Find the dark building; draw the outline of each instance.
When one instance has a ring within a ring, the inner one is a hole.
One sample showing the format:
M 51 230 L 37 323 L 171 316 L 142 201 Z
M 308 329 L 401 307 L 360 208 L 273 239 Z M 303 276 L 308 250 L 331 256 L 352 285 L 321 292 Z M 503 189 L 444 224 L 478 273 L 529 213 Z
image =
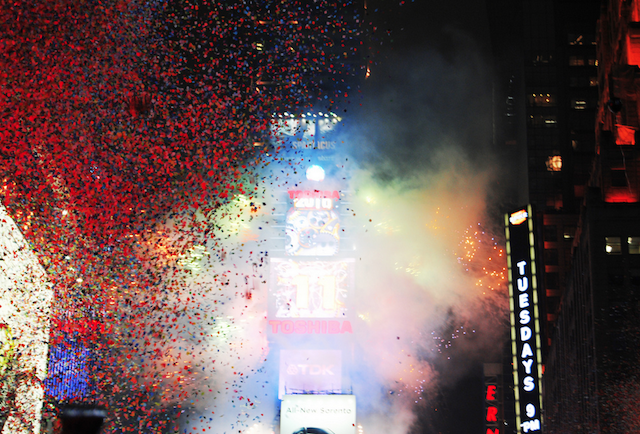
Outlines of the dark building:
M 549 341 L 568 273 L 570 254 L 579 212 L 594 153 L 594 123 L 598 94 L 596 64 L 596 25 L 600 1 L 592 1 L 535 1 L 525 0 L 522 4 L 523 27 L 524 85 L 526 112 L 526 137 L 529 201 L 537 209 L 540 245 L 543 249 L 542 260 L 542 287 L 546 296 L 546 336 Z
M 636 132 L 639 126 L 638 101 L 640 34 L 640 4 L 636 1 L 612 0 L 604 3 L 597 28 L 597 57 L 599 98 L 595 120 L 595 156 L 572 248 L 572 259 L 546 363 L 545 385 L 547 428 L 548 433 L 605 433 L 638 432 L 640 425 L 638 418 L 638 344 L 640 333 L 639 297 L 640 292 L 640 209 L 638 180 L 640 155 L 636 147 Z

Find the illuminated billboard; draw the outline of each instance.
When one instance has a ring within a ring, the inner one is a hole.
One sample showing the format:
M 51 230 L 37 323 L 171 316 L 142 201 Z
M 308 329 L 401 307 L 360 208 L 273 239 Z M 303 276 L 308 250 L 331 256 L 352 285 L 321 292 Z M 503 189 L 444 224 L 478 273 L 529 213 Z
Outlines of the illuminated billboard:
M 334 393 L 341 393 L 342 383 L 342 353 L 338 350 L 280 350 L 279 400 L 284 398 L 285 394 Z
M 90 390 L 91 383 L 90 378 L 90 373 L 91 353 L 87 347 L 80 342 L 72 339 L 64 339 L 64 341 L 50 348 L 48 368 L 48 376 L 44 382 L 46 395 L 58 401 L 68 401 L 84 397 Z
M 281 407 L 281 418 L 280 434 L 301 434 L 305 433 L 330 434 L 356 434 L 356 400 L 354 395 L 285 395 Z
M 514 388 L 516 407 L 516 422 L 518 433 L 542 432 L 543 422 L 542 418 L 541 385 L 542 371 L 540 325 L 539 316 L 534 221 L 534 216 L 531 205 L 505 215 L 506 246 L 509 274 L 510 314 L 513 362 Z
M 293 203 L 286 216 L 286 241 L 285 250 L 288 255 L 295 256 L 332 256 L 337 254 L 339 250 L 340 234 L 340 216 L 334 209 L 335 202 L 340 199 L 338 191 L 323 191 L 313 190 L 311 191 L 289 191 L 289 196 Z
M 280 258 L 272 258 L 270 262 L 270 303 L 271 317 L 280 318 L 320 318 L 330 319 L 337 318 L 341 319 L 347 317 L 349 297 L 353 297 L 354 275 L 355 260 L 351 258 L 328 261 L 309 261 Z

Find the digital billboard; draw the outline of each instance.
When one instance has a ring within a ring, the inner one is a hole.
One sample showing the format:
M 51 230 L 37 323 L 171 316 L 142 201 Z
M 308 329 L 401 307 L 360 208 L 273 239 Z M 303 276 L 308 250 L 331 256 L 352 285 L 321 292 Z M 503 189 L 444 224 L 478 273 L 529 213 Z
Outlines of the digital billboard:
M 505 215 L 505 227 L 509 282 L 511 334 L 513 360 L 514 390 L 516 405 L 516 422 L 518 433 L 541 432 L 543 427 L 541 394 L 542 374 L 541 345 L 537 282 L 534 218 L 532 207 L 530 205 Z
M 342 385 L 342 352 L 338 350 L 280 350 L 279 400 L 284 398 L 285 394 L 334 393 L 341 393 Z
M 280 318 L 314 318 L 341 319 L 347 316 L 350 297 L 353 297 L 354 273 L 355 262 L 352 258 L 346 259 L 335 259 L 331 261 L 310 261 L 280 258 L 272 258 L 270 262 L 270 311 L 271 317 Z
M 354 395 L 285 395 L 281 407 L 281 417 L 280 434 L 304 434 L 308 433 L 323 434 L 356 434 L 356 400 Z
M 90 391 L 90 373 L 89 366 L 91 362 L 91 354 L 88 348 L 80 342 L 70 339 L 65 339 L 64 341 L 50 348 L 48 368 L 48 376 L 44 382 L 45 386 L 46 395 L 58 401 L 67 401 L 84 397 Z
M 336 201 L 340 199 L 339 191 L 324 191 L 313 190 L 309 191 L 289 191 L 289 196 L 293 203 L 286 216 L 286 241 L 285 250 L 288 256 L 332 256 L 337 254 L 339 250 L 340 234 L 340 216 L 334 208 Z

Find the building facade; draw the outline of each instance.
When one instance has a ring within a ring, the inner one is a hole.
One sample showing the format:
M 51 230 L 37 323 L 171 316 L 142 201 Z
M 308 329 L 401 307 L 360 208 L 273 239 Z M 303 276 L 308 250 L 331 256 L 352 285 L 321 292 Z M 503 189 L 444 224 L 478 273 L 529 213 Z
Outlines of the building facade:
M 640 211 L 638 173 L 639 154 L 635 143 L 639 120 L 637 103 L 639 68 L 637 30 L 640 26 L 640 6 L 637 1 L 604 1 L 597 29 L 597 63 L 599 96 L 595 119 L 595 156 L 589 180 L 585 187 L 577 228 L 571 250 L 571 266 L 568 272 L 546 361 L 545 393 L 547 433 L 604 433 L 637 432 L 640 427 L 636 415 L 638 411 L 637 351 L 640 328 L 638 297 L 640 293 Z

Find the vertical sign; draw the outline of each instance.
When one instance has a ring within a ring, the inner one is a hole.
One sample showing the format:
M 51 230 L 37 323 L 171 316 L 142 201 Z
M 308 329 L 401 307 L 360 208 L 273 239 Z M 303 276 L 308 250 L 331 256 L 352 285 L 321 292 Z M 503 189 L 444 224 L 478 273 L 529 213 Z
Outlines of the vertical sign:
M 500 428 L 503 423 L 502 400 L 502 365 L 498 363 L 484 363 L 484 382 L 485 410 L 485 422 L 486 434 L 501 434 Z
M 516 419 L 518 433 L 537 433 L 542 431 L 541 377 L 542 377 L 540 328 L 537 286 L 534 217 L 531 205 L 505 215 L 506 246 L 509 275 L 510 313 Z

